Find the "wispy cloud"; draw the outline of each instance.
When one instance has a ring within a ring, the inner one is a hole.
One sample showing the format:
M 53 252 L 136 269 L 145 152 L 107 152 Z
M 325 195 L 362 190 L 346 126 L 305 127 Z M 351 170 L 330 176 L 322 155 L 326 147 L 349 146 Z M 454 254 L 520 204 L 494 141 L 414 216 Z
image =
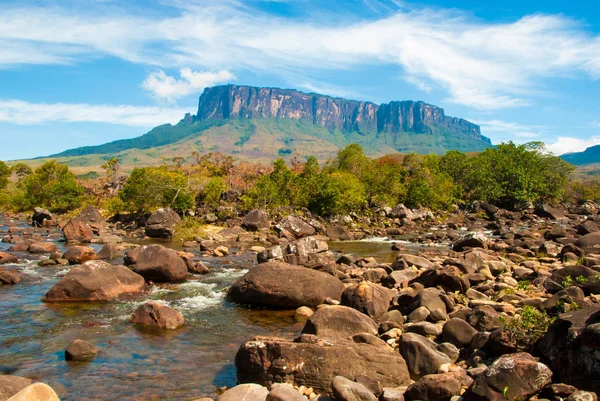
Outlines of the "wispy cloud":
M 515 137 L 523 139 L 533 139 L 541 137 L 545 134 L 549 127 L 541 125 L 526 125 L 514 122 L 510 122 L 494 119 L 495 120 L 479 121 L 473 121 L 479 124 L 484 135 L 493 134 L 502 140 L 507 139 L 511 139 Z
M 174 109 L 155 107 L 140 107 L 125 105 L 101 105 L 57 103 L 53 104 L 34 103 L 18 100 L 0 100 L 0 122 L 22 125 L 33 125 L 58 122 L 62 123 L 85 122 L 105 123 L 144 127 L 152 127 L 167 123 L 175 123 L 182 119 L 185 113 L 193 110 Z
M 172 2 L 176 15 L 139 17 L 145 13 L 132 14 L 126 10 L 117 10 L 115 5 L 105 9 L 72 11 L 62 8 L 4 8 L 0 20 L 0 44 L 10 42 L 9 51 L 0 52 L 0 65 L 76 63 L 94 56 L 112 56 L 136 63 L 158 66 L 234 72 L 244 69 L 280 73 L 286 80 L 289 74 L 303 74 L 308 78 L 306 71 L 354 69 L 371 65 L 396 65 L 405 79 L 425 91 L 434 89 L 446 91 L 449 101 L 479 109 L 492 109 L 516 107 L 530 104 L 547 90 L 545 80 L 553 77 L 600 79 L 600 36 L 588 32 L 585 27 L 561 15 L 529 15 L 510 23 L 483 23 L 461 12 L 436 9 L 409 10 L 388 0 L 368 3 L 388 4 L 387 11 L 374 18 L 360 20 L 360 14 L 335 22 L 332 14 L 301 20 L 266 14 L 238 1 L 210 2 L 197 0 L 190 2 Z M 172 82 L 165 75 L 154 75 L 154 89 L 173 98 L 186 90 L 186 78 Z
M 167 75 L 162 69 L 149 74 L 142 84 L 143 88 L 151 93 L 154 97 L 172 102 L 177 99 L 200 91 L 209 86 L 230 82 L 236 79 L 235 75 L 227 70 L 223 70 L 216 72 L 195 72 L 188 68 L 184 68 L 180 70 L 180 79 Z
M 589 147 L 600 144 L 600 136 L 595 136 L 587 139 L 583 139 L 571 137 L 558 137 L 554 143 L 547 144 L 546 147 L 547 149 L 556 155 L 561 155 L 566 153 L 579 152 L 583 151 Z

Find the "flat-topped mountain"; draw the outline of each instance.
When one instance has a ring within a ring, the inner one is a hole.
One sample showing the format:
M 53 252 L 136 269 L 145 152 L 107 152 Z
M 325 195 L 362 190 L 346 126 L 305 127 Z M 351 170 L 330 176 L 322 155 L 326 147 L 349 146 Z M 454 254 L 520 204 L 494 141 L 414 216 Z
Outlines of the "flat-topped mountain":
M 339 98 L 287 89 L 267 88 L 233 85 L 224 85 L 205 89 L 200 97 L 196 116 L 187 115 L 176 125 L 163 125 L 138 138 L 116 141 L 103 145 L 79 148 L 66 151 L 51 157 L 69 158 L 66 163 L 80 165 L 94 165 L 109 157 L 118 156 L 124 164 L 158 164 L 164 157 L 189 156 L 192 151 L 204 152 L 215 151 L 234 155 L 238 159 L 270 161 L 279 156 L 297 155 L 302 156 L 314 155 L 322 161 L 334 156 L 337 150 L 351 143 L 359 143 L 370 156 L 380 156 L 392 153 L 443 153 L 448 150 L 480 151 L 491 145 L 490 140 L 481 134 L 479 126 L 463 119 L 446 116 L 443 109 L 420 101 L 395 101 L 383 104 Z
M 595 164 L 600 163 L 600 145 L 596 145 L 589 147 L 582 152 L 576 152 L 564 154 L 560 156 L 564 160 L 573 164 L 577 166 L 581 166 L 591 164 Z

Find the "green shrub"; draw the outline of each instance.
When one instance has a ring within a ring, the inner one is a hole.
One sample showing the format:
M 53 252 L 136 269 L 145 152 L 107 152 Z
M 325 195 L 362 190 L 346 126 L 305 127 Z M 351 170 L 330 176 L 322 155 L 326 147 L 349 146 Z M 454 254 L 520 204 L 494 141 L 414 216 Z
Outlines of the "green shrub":
M 135 168 L 128 178 L 119 196 L 129 210 L 137 212 L 149 212 L 161 207 L 171 207 L 178 210 L 186 210 L 194 206 L 194 196 L 189 191 L 187 178 L 179 171 L 171 171 L 165 166 L 157 167 Z
M 321 187 L 311 200 L 309 204 L 309 209 L 321 215 L 331 215 L 346 214 L 359 211 L 366 205 L 366 196 L 363 184 L 353 174 L 345 172 L 336 172 L 323 177 L 325 178 Z
M 0 190 L 4 190 L 7 186 L 9 181 L 9 179 L 11 172 L 9 167 L 2 161 L 0 161 Z
M 504 331 L 508 336 L 510 341 L 520 349 L 531 350 L 547 331 L 549 326 L 555 319 L 552 317 L 532 306 L 526 305 L 522 309 L 521 313 L 507 319 L 501 318 L 504 324 Z
M 215 207 L 215 206 L 219 205 L 220 199 L 223 193 L 227 190 L 227 186 L 221 177 L 212 177 L 205 186 L 198 199 L 206 205 Z
M 184 217 L 181 223 L 175 226 L 173 240 L 179 242 L 192 241 L 196 236 L 201 238 L 206 234 L 205 227 L 202 221 L 196 218 L 190 217 Z

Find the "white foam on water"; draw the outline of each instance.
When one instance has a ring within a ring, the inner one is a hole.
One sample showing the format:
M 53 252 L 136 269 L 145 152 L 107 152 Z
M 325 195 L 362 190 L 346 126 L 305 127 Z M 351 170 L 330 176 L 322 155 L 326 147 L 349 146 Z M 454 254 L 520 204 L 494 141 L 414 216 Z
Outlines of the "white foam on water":
M 213 278 L 237 278 L 241 277 L 250 271 L 247 269 L 223 269 L 222 271 L 214 272 L 215 273 L 210 273 L 210 277 Z
M 225 297 L 225 292 L 217 292 L 211 291 L 206 295 L 199 295 L 191 297 L 187 297 L 173 302 L 175 309 L 195 311 L 204 309 L 212 307 L 218 305 L 222 302 Z

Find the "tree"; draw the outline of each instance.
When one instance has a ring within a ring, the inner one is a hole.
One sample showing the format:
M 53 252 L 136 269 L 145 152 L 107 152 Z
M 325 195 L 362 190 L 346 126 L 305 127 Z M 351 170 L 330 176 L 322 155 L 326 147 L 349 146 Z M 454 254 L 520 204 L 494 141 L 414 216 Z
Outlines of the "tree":
M 171 171 L 165 166 L 157 167 L 135 168 L 127 180 L 122 190 L 119 195 L 122 201 L 132 210 L 138 212 L 148 212 L 161 207 L 170 207 L 180 210 L 185 210 L 193 207 L 194 202 L 194 198 L 189 189 L 188 179 L 180 171 Z
M 117 187 L 118 183 L 118 172 L 120 167 L 119 164 L 119 158 L 115 157 L 110 159 L 100 167 L 105 170 L 108 179 L 110 183 L 113 188 Z
M 33 172 L 32 168 L 28 165 L 24 163 L 18 163 L 11 167 L 11 174 L 15 174 L 18 177 L 19 181 L 26 177 L 27 176 L 33 173 Z
M 324 180 L 318 190 L 310 200 L 309 205 L 310 210 L 324 216 L 331 215 L 346 214 L 359 211 L 366 205 L 366 196 L 363 184 L 359 181 L 357 177 L 347 172 L 335 172 L 328 175 L 324 176 Z
M 66 165 L 57 164 L 56 160 L 51 160 L 36 168 L 34 172 L 23 179 L 19 186 L 20 194 L 16 196 L 15 203 L 16 208 L 22 210 L 27 210 L 37 206 L 46 208 L 54 212 L 65 212 L 79 207 L 81 203 L 81 198 L 84 193 L 84 189 L 78 184 L 75 176 Z
M 199 200 L 205 204 L 213 207 L 218 205 L 221 197 L 223 193 L 227 190 L 227 186 L 221 177 L 214 177 L 205 185 L 204 189 L 200 195 Z
M 11 173 L 10 168 L 2 161 L 0 161 L 0 190 L 2 190 L 6 188 L 8 184 L 10 175 Z

